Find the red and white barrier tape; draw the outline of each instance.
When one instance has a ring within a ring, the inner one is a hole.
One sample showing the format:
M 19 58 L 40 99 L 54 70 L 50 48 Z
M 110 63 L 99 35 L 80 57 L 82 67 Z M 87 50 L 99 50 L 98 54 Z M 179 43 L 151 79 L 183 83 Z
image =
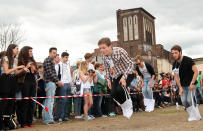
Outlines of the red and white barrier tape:
M 48 108 L 36 100 L 32 98 L 31 98 L 35 103 L 39 104 L 42 108 L 48 112 L 49 112 Z
M 77 97 L 92 96 L 108 96 L 111 94 L 97 94 L 93 95 L 76 95 L 62 96 L 54 96 L 40 97 L 31 97 L 17 98 L 0 98 L 0 102 L 2 100 L 19 100 L 32 99 L 32 100 L 37 99 L 53 98 L 72 98 Z M 128 93 L 131 94 L 138 94 L 136 93 Z

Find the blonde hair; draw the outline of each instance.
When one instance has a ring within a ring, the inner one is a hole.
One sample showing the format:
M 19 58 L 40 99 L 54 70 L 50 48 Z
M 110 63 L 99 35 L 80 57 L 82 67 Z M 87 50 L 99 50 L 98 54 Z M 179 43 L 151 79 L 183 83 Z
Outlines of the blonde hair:
M 138 60 L 143 61 L 143 60 L 142 56 L 138 55 L 133 59 L 136 61 Z
M 81 62 L 79 69 L 79 71 L 84 72 L 82 73 L 87 74 L 87 72 L 88 72 L 86 68 L 87 64 L 84 60 L 83 62 Z
M 81 61 L 77 61 L 76 65 L 78 69 L 80 67 L 81 63 Z

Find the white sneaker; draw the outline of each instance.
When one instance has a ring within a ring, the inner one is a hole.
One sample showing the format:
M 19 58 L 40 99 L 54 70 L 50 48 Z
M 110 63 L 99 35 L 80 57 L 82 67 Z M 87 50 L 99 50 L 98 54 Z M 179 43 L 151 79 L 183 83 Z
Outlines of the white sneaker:
M 89 116 L 85 117 L 82 118 L 85 120 L 92 120 L 95 119 Z
M 177 110 L 180 110 L 180 106 L 178 104 L 176 107 Z
M 83 118 L 82 114 L 81 116 L 75 116 L 75 119 L 82 119 Z
M 162 107 L 160 106 L 157 107 L 160 109 L 162 109 Z
M 58 123 L 62 123 L 64 121 L 60 118 L 58 121 Z
M 92 115 L 90 115 L 88 116 L 94 119 L 95 117 Z
M 105 118 L 107 117 L 107 115 L 103 115 L 100 117 Z

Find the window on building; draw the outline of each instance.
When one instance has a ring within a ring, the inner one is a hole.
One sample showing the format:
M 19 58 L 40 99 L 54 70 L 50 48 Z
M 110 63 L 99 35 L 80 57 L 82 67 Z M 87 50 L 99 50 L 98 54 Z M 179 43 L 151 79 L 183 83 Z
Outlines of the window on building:
M 127 18 L 123 18 L 123 35 L 124 41 L 128 41 L 128 31 L 127 22 Z
M 129 16 L 128 19 L 128 29 L 129 33 L 128 31 L 129 36 L 129 40 L 133 40 L 133 29 L 132 16 Z
M 133 21 L 134 35 L 134 39 L 137 40 L 139 39 L 138 28 L 138 20 L 136 15 L 134 15 L 133 17 Z
M 146 31 L 145 35 L 146 33 L 146 43 L 152 45 L 152 33 L 151 33 L 148 31 Z

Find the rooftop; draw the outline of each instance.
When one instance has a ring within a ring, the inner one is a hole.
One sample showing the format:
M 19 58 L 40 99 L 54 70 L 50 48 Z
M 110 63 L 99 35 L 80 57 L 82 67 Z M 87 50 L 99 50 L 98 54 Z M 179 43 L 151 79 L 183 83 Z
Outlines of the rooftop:
M 127 9 L 121 10 L 123 9 L 118 9 L 117 12 L 120 12 L 118 11 L 122 12 L 126 12 L 138 10 L 141 10 L 150 16 L 154 19 L 155 19 L 155 17 L 143 8 L 141 7 L 137 8 Z

